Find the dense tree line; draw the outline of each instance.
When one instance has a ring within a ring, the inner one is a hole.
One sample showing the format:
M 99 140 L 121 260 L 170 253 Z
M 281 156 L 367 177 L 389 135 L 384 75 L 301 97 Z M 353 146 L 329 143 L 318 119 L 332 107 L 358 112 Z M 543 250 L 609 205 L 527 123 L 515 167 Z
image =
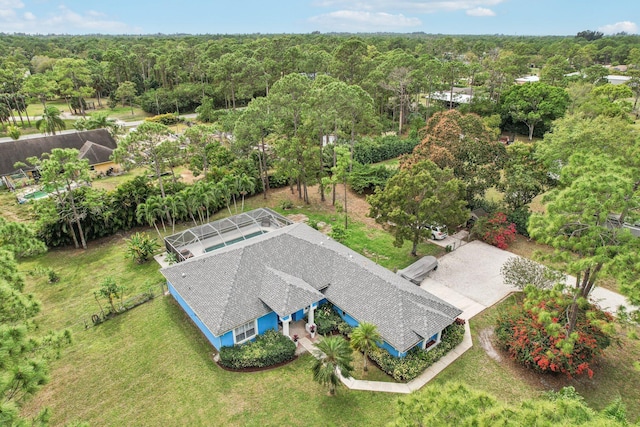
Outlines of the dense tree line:
M 401 131 L 414 115 L 423 116 L 429 112 L 418 106 L 420 94 L 439 90 L 452 92 L 455 86 L 471 86 L 475 100 L 466 108 L 484 115 L 499 112 L 502 96 L 513 84 L 515 78 L 527 74 L 531 67 L 539 68 L 543 81 L 554 86 L 567 85 L 565 75 L 573 71 L 582 72 L 585 80 L 592 80 L 593 73 L 610 64 L 640 65 L 639 37 L 630 35 L 595 37 L 585 32 L 577 37 L 444 36 L 420 34 L 406 35 L 335 35 L 313 34 L 304 35 L 184 36 L 37 36 L 3 35 L 0 45 L 0 55 L 3 65 L 0 76 L 0 120 L 23 124 L 31 119 L 25 116 L 27 103 L 45 103 L 54 98 L 65 99 L 70 111 L 84 115 L 86 111 L 86 98 L 96 97 L 98 105 L 136 102 L 149 113 L 191 112 L 201 105 L 233 109 L 246 105 L 254 97 L 268 95 L 273 85 L 284 76 L 298 73 L 312 77 L 327 74 L 349 85 L 359 86 L 370 95 L 386 128 Z M 427 109 L 437 105 L 434 100 L 428 99 Z

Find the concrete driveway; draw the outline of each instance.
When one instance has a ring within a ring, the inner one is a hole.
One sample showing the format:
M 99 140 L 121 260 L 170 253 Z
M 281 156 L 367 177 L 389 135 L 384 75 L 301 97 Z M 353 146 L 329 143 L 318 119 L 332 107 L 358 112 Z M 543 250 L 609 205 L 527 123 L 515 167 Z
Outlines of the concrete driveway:
M 439 264 L 438 269 L 434 271 L 422 282 L 421 287 L 463 310 L 462 317 L 468 319 L 501 300 L 518 289 L 504 284 L 500 273 L 500 269 L 506 260 L 516 255 L 497 248 L 480 241 L 472 241 L 439 258 Z
M 439 264 L 438 269 L 432 272 L 419 286 L 464 311 L 461 317 L 467 319 L 471 318 L 485 309 L 495 304 L 518 289 L 504 284 L 500 271 L 501 267 L 508 259 L 517 255 L 497 248 L 480 241 L 472 241 L 439 258 Z M 603 288 L 596 287 L 592 292 L 590 298 L 603 309 L 614 313 L 620 305 L 624 305 L 630 310 L 637 308 L 630 305 L 624 296 Z M 575 278 L 568 276 L 567 283 L 571 285 L 575 284 Z

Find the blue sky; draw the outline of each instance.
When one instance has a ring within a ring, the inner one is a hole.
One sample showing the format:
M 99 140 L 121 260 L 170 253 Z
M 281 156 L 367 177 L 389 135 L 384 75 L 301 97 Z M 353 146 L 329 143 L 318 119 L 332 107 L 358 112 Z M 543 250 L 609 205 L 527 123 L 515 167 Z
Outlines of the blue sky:
M 239 33 L 308 33 L 313 31 L 330 32 L 418 32 L 452 34 L 559 35 L 573 35 L 582 30 L 598 30 L 608 34 L 624 31 L 631 33 L 640 33 L 640 0 L 618 0 L 605 3 L 593 0 L 263 0 L 156 1 L 130 0 L 81 1 L 77 0 L 0 0 L 0 32 L 9 33 L 20 32 L 32 34 L 86 34 L 91 33 L 118 34 L 189 33 L 193 34 L 214 33 L 232 34 Z

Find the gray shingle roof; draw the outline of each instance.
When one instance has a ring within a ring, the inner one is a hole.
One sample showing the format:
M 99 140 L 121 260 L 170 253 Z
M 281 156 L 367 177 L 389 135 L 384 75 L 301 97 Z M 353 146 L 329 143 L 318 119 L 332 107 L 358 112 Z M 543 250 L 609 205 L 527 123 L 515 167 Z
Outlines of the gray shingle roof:
M 329 300 L 360 322 L 366 321 L 375 324 L 384 339 L 399 351 L 406 351 L 423 339 L 429 338 L 451 323 L 462 311 L 418 287 L 374 262 L 304 224 L 294 224 L 283 228 L 163 269 L 162 273 L 210 330 L 217 336 L 271 311 L 286 315 L 321 299 L 320 292 Z
M 28 157 L 40 157 L 43 153 L 47 153 L 56 148 L 73 148 L 81 150 L 87 141 L 91 141 L 95 145 L 104 147 L 113 150 L 117 148 L 117 144 L 106 129 L 99 129 L 95 130 L 69 133 L 40 137 L 20 139 L 16 141 L 8 141 L 0 143 L 0 175 L 6 175 L 15 172 L 14 164 L 17 162 L 25 162 Z M 94 151 L 94 158 L 88 158 L 90 164 L 103 163 L 109 161 L 109 156 L 104 157 L 106 150 Z
M 298 278 L 274 269 L 270 267 L 266 267 L 258 297 L 274 311 L 280 316 L 286 316 L 298 311 L 324 298 L 323 294 L 302 280 Z
M 106 147 L 95 143 L 91 141 L 86 141 L 84 145 L 80 148 L 79 153 L 79 159 L 85 159 L 92 165 L 110 162 L 110 158 L 113 152 L 113 148 Z

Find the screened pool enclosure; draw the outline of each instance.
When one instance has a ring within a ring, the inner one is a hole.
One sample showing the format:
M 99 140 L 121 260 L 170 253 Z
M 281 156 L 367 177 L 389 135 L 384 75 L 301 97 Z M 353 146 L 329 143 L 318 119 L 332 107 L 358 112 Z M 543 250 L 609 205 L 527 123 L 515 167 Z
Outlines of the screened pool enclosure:
M 291 224 L 291 221 L 271 209 L 265 208 L 261 208 L 191 228 L 182 232 L 164 238 L 167 252 L 175 254 L 178 262 L 224 247 L 264 234 Z

